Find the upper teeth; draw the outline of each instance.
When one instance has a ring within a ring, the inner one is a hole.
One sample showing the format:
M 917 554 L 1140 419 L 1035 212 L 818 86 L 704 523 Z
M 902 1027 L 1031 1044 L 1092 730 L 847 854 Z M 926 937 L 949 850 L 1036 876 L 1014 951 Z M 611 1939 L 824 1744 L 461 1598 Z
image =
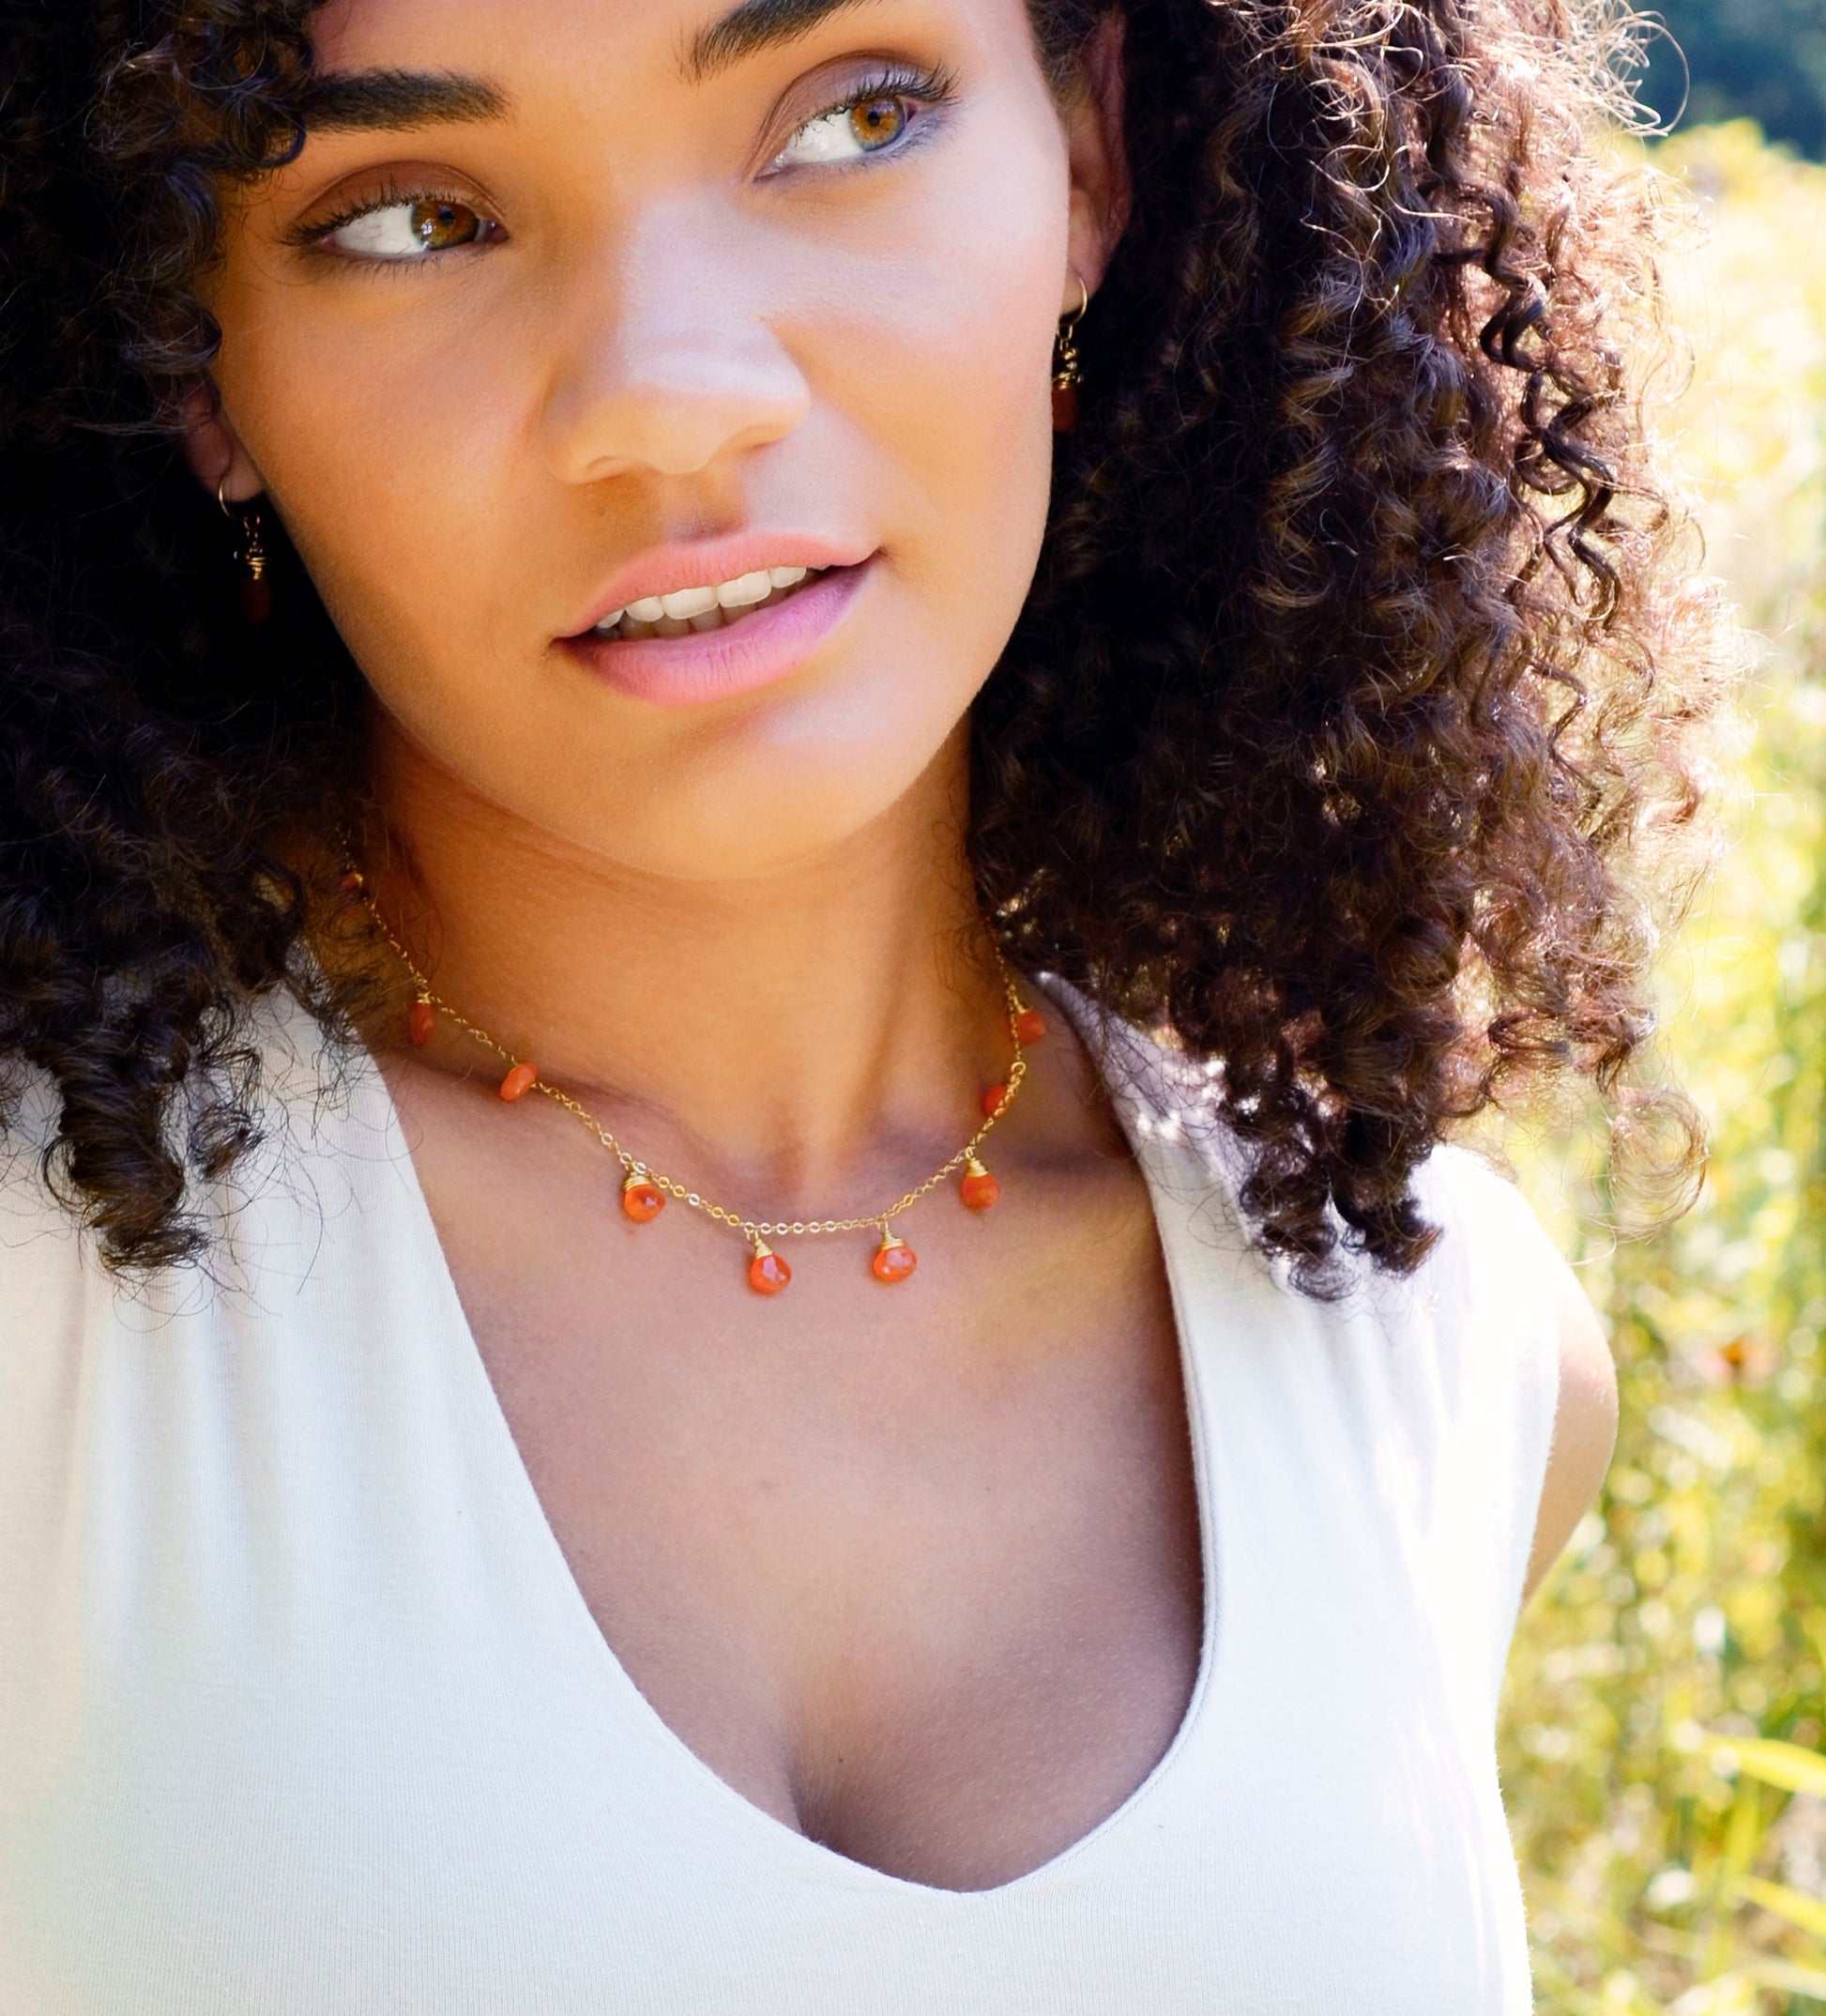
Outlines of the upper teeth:
M 796 586 L 806 578 L 808 569 L 797 566 L 755 571 L 714 586 L 686 588 L 662 596 L 641 598 L 602 617 L 594 627 L 599 633 L 612 630 L 626 617 L 637 622 L 653 623 L 664 619 L 687 620 L 708 615 L 713 609 L 739 609 L 761 602 L 776 591 Z

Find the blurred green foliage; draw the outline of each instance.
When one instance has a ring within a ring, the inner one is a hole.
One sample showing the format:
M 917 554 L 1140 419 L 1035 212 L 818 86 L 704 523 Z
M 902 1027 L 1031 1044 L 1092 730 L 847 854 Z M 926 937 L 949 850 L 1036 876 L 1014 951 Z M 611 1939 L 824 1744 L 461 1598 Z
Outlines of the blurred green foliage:
M 1552 2016 L 1719 2016 L 1826 2008 L 1826 171 L 1766 146 L 1747 122 L 1665 142 L 1655 157 L 1697 196 L 1710 239 L 1672 257 L 1668 286 L 1693 354 L 1693 380 L 1678 410 L 1711 555 L 1746 621 L 1771 640 L 1746 698 L 1752 726 L 1722 786 L 1733 844 L 1668 965 L 1666 1024 L 1671 1062 L 1711 1119 L 1714 1151 L 1704 1197 L 1691 1214 L 1651 1244 L 1617 1244 L 1605 1233 L 1605 1170 L 1582 1139 L 1537 1140 L 1514 1151 L 1528 1187 L 1609 1319 L 1621 1372 L 1623 1427 L 1604 1499 L 1524 1623 L 1512 1667 L 1502 1737 L 1503 1775 L 1529 1901 L 1539 2006 Z
M 1645 0 L 1645 10 L 1667 31 L 1645 39 L 1646 73 L 1641 82 L 1641 97 L 1666 126 L 1684 112 L 1682 127 L 1742 117 L 1758 120 L 1768 136 L 1819 160 L 1826 152 L 1826 5 L 1818 0 Z

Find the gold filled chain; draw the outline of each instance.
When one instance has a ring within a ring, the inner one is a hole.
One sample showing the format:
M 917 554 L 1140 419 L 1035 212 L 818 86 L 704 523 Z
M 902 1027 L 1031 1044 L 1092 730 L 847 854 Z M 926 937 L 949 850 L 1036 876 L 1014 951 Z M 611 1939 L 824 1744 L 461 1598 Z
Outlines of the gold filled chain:
M 498 1091 L 510 1103 L 534 1091 L 574 1118 L 616 1161 L 624 1173 L 623 1207 L 629 1216 L 643 1223 L 657 1215 L 668 1198 L 745 1237 L 753 1250 L 750 1282 L 760 1293 L 774 1293 L 791 1279 L 791 1270 L 768 1248 L 768 1240 L 878 1230 L 882 1239 L 872 1266 L 878 1279 L 891 1283 L 907 1278 L 917 1262 L 911 1249 L 893 1233 L 891 1223 L 963 1170 L 963 1199 L 975 1211 L 986 1210 L 999 1198 L 999 1185 L 980 1162 L 980 1150 L 1018 1095 L 1027 1073 L 1026 1045 L 1044 1035 L 1044 1020 L 1026 1003 L 997 950 L 997 958 L 1012 1053 L 1005 1079 L 983 1095 L 983 1119 L 974 1133 L 944 1164 L 881 1211 L 842 1218 L 775 1220 L 758 1218 L 717 1202 L 636 1155 L 578 1099 L 542 1076 L 535 1063 L 518 1054 L 440 996 L 382 915 L 358 872 L 351 870 L 343 881 L 406 972 L 416 996 L 408 1013 L 408 1036 L 415 1046 L 423 1047 L 441 1020 L 498 1058 L 508 1067 Z

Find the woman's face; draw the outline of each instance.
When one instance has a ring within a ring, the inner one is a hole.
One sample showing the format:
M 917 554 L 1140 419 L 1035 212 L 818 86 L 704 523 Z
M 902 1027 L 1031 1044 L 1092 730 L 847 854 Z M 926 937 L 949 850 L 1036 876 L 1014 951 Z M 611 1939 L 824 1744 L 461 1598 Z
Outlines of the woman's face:
M 1026 596 L 1044 525 L 1052 450 L 1049 385 L 1056 319 L 1100 278 L 1113 224 L 1097 99 L 1062 114 L 1040 68 L 1022 0 L 750 0 L 723 14 L 692 0 L 336 0 L 318 18 L 322 102 L 301 157 L 241 205 L 214 303 L 225 334 L 218 374 L 227 428 L 200 435 L 191 456 L 211 488 L 232 452 L 230 495 L 266 490 L 388 715 L 436 769 L 520 818 L 635 870 L 692 879 L 753 874 L 829 849 L 890 808 L 948 751 Z

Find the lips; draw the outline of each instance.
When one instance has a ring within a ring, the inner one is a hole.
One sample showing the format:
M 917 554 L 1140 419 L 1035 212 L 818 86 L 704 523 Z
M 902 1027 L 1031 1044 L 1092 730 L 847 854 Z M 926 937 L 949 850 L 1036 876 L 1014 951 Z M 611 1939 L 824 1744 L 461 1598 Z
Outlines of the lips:
M 566 628 L 565 634 L 577 637 L 637 605 L 650 620 L 650 603 L 678 597 L 707 609 L 708 597 L 729 594 L 731 607 L 758 598 L 756 577 L 766 574 L 770 591 L 776 576 L 800 570 L 810 573 L 856 566 L 867 560 L 875 549 L 870 542 L 835 535 L 776 530 L 749 532 L 713 539 L 670 542 L 645 551 L 616 573 Z
M 603 607 L 586 629 L 559 640 L 559 649 L 626 696 L 668 708 L 704 705 L 754 691 L 792 676 L 841 624 L 875 571 L 874 556 L 858 562 L 785 563 L 784 571 L 806 564 L 805 577 L 775 588 L 770 570 L 767 595 L 708 608 L 689 587 L 671 587 L 662 593 L 685 598 L 677 606 L 696 608 L 696 618 L 662 616 L 651 625 L 631 613 L 640 595 Z M 738 584 L 761 570 L 753 565 L 719 575 L 702 563 L 712 556 L 707 552 L 692 570 L 698 578 Z

